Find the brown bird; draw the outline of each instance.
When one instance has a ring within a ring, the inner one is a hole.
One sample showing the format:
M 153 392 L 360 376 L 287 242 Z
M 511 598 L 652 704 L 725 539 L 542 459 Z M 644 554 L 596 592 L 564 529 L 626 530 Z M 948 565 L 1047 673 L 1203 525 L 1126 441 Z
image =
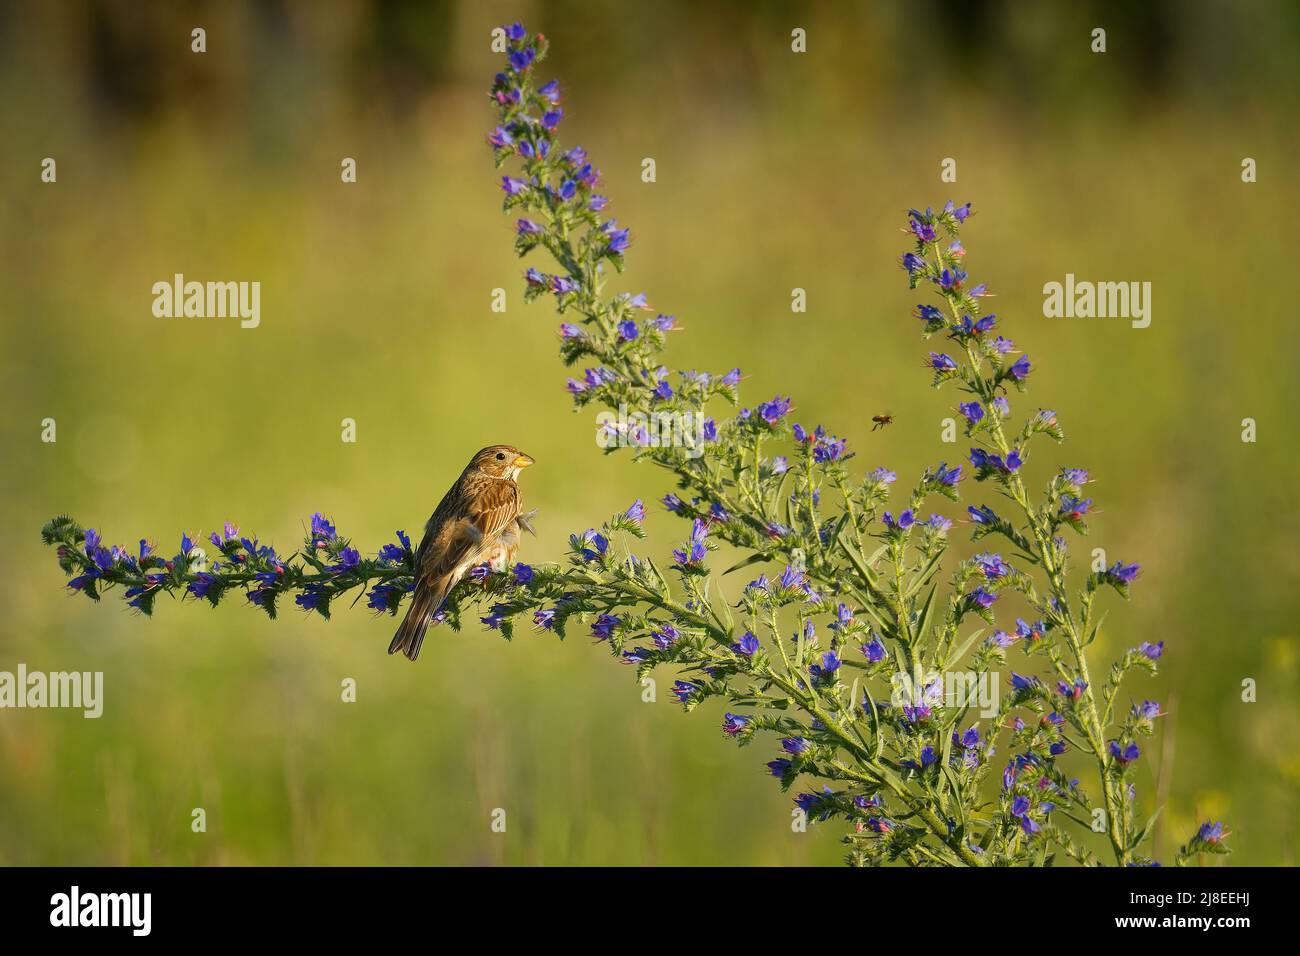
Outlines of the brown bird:
M 518 546 L 520 528 L 527 528 L 527 516 L 520 513 L 520 497 L 516 479 L 522 469 L 534 463 L 534 459 L 509 445 L 492 445 L 476 453 L 429 519 L 415 557 L 416 585 L 409 609 L 389 648 L 389 655 L 400 651 L 413 661 L 418 657 L 425 634 L 453 588 L 471 568 L 487 562 L 499 571 L 512 560 Z

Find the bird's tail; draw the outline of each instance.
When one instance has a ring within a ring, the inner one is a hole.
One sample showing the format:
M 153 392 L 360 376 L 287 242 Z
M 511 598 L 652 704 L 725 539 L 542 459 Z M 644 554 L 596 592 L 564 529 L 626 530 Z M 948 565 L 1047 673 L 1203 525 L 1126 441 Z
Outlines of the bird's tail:
M 449 590 L 449 581 L 445 579 L 432 583 L 419 582 L 407 612 L 390 645 L 388 654 L 400 652 L 413 661 L 417 659 L 426 633 Z

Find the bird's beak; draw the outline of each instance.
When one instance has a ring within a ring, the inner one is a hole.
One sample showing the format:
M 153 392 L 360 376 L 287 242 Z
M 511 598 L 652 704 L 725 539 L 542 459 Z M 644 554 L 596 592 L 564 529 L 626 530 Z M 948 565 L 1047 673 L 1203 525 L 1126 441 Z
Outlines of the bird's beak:
M 513 463 L 516 468 L 525 468 L 535 463 L 535 460 L 530 456 L 520 453 Z

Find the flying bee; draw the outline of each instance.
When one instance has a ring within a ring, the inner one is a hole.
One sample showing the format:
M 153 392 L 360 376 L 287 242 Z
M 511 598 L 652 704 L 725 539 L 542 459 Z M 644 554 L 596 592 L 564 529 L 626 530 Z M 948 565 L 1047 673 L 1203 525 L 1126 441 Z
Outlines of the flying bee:
M 883 414 L 872 416 L 873 425 L 872 432 L 885 426 L 893 423 L 893 418 L 892 414 L 887 413 Z

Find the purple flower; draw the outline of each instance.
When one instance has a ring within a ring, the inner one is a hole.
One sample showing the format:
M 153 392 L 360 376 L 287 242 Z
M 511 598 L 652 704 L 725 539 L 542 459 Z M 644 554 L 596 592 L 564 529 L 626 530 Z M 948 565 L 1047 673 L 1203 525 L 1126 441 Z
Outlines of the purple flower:
M 624 319 L 619 323 L 618 327 L 621 338 L 625 341 L 632 341 L 639 337 L 639 332 L 637 324 L 632 319 Z
M 676 680 L 672 689 L 672 693 L 679 703 L 685 704 L 690 700 L 692 696 L 698 689 L 696 685 L 688 681 Z
M 811 815 L 819 809 L 826 798 L 833 796 L 833 792 L 824 784 L 822 793 L 802 793 L 796 796 L 795 802 L 806 814 Z M 822 814 L 820 819 L 825 820 L 830 816 L 831 809 L 827 809 Z
M 996 553 L 982 553 L 977 555 L 972 559 L 987 578 L 994 579 L 1004 576 L 1013 569 Z
M 732 645 L 732 650 L 741 655 L 747 657 L 752 657 L 757 653 L 760 648 L 760 643 L 756 636 L 747 630 L 738 641 Z
M 918 211 L 912 210 L 909 215 L 909 228 L 920 243 L 929 244 L 936 241 L 937 235 L 932 225 L 927 222 Z
M 531 65 L 535 58 L 535 51 L 530 47 L 522 50 L 517 50 L 510 53 L 508 57 L 508 61 L 512 69 L 518 72 L 526 71 Z
M 1140 755 L 1140 750 L 1138 746 L 1135 742 L 1131 742 L 1126 745 L 1122 746 L 1116 741 L 1111 741 L 1109 745 L 1109 750 L 1113 758 L 1121 764 L 1128 764 L 1138 759 Z
M 774 424 L 782 419 L 791 410 L 791 400 L 787 397 L 778 396 L 767 402 L 764 402 L 757 406 L 757 410 L 761 417 L 769 424 Z
M 1030 690 L 1034 688 L 1038 685 L 1037 679 L 1033 677 L 1027 677 L 1013 672 L 1011 678 L 1011 684 L 1014 689 L 1018 691 Z
M 970 315 L 964 315 L 950 336 L 954 338 L 967 337 L 977 338 L 996 327 L 996 318 L 995 314 L 991 314 L 974 321 Z
M 209 539 L 214 546 L 221 548 L 229 542 L 238 538 L 239 534 L 239 529 L 234 523 L 227 521 L 224 524 L 222 533 L 214 532 L 210 534 Z
M 910 508 L 900 513 L 896 520 L 889 511 L 883 512 L 882 519 L 883 523 L 891 530 L 905 531 L 915 523 L 915 517 L 914 513 Z
M 708 551 L 705 541 L 708 533 L 708 526 L 704 520 L 697 518 L 693 521 L 691 536 L 686 549 L 675 549 L 673 553 L 678 564 L 683 565 L 700 563 L 707 557 Z
M 514 582 L 518 585 L 525 585 L 531 582 L 534 577 L 534 571 L 532 567 L 526 564 L 521 563 L 514 565 L 513 572 Z
M 960 290 L 967 277 L 967 273 L 959 268 L 944 268 L 938 277 L 937 281 L 941 288 L 946 291 L 951 291 Z
M 1091 512 L 1093 502 L 1092 499 L 1080 499 L 1066 495 L 1062 495 L 1058 513 L 1060 518 L 1067 523 L 1076 523 Z
M 810 743 L 804 738 L 800 736 L 784 738 L 781 742 L 782 748 L 788 753 L 798 755 L 806 752 L 810 748 Z
M 502 190 L 508 195 L 513 196 L 522 194 L 527 188 L 527 183 L 521 179 L 517 179 L 507 176 L 503 176 L 501 186 Z
M 1217 844 L 1229 834 L 1224 831 L 1224 823 L 1215 821 L 1203 823 L 1199 828 L 1196 835 L 1197 841 L 1209 844 Z
M 1121 561 L 1116 561 L 1116 563 L 1106 571 L 1106 577 L 1113 581 L 1123 584 L 1128 584 L 1135 580 L 1140 570 L 1140 565 L 1135 563 L 1126 565 Z
M 554 620 L 556 613 L 556 609 L 544 609 L 540 608 L 534 612 L 534 625 L 539 628 L 548 630 L 554 628 Z
M 295 597 L 295 603 L 304 610 L 309 612 L 313 610 L 323 610 L 327 596 L 323 589 L 319 586 L 308 585 L 306 589 Z
M 910 760 L 905 760 L 901 762 L 903 766 L 913 769 L 923 769 L 933 765 L 938 762 L 938 756 L 933 747 L 927 745 L 920 751 L 920 760 L 919 765 L 916 761 Z M 928 715 L 928 708 L 925 709 Z
M 605 640 L 610 638 L 622 620 L 617 615 L 601 614 L 593 624 L 591 630 L 592 636 L 599 640 Z
M 564 114 L 562 108 L 558 108 L 545 112 L 541 119 L 541 125 L 548 130 L 554 130 L 558 125 Z
M 642 500 L 638 498 L 629 506 L 625 512 L 625 517 L 630 520 L 639 525 L 644 521 L 645 515 L 645 509 Z
M 1163 652 L 1164 642 L 1160 641 L 1154 645 L 1146 641 L 1138 647 L 1138 651 L 1151 660 L 1157 660 L 1162 656 Z
M 686 507 L 685 503 L 681 498 L 674 494 L 668 494 L 661 500 L 667 510 L 673 513 L 681 513 Z
M 814 448 L 814 460 L 819 463 L 826 463 L 839 460 L 845 451 L 847 441 L 837 438 L 833 439 L 825 438 L 818 441 Z
M 962 477 L 962 466 L 958 465 L 951 469 L 946 469 L 946 462 L 942 462 L 931 472 L 927 473 L 927 477 L 938 485 L 948 487 L 955 487 Z
M 871 641 L 861 646 L 861 650 L 869 663 L 878 663 L 884 659 L 886 655 L 886 650 L 878 637 L 874 637 Z
M 1017 636 L 1028 643 L 1034 643 L 1041 639 L 1045 631 L 1045 624 L 1040 620 L 1031 625 L 1018 617 L 1016 621 L 1017 629 Z
M 931 352 L 929 364 L 934 370 L 944 373 L 955 371 L 957 367 L 956 363 L 946 354 Z
M 832 650 L 823 654 L 821 661 L 822 674 L 832 674 L 841 667 L 841 662 L 839 657 L 836 652 Z
M 977 524 L 986 525 L 997 524 L 998 518 L 989 506 L 974 507 L 970 505 L 967 510 L 971 517 L 972 522 Z
M 594 561 L 603 557 L 609 547 L 607 538 L 593 529 L 589 529 L 580 536 L 575 535 L 570 538 L 571 547 L 587 561 Z
M 1062 696 L 1072 700 L 1078 700 L 1088 685 L 1080 676 L 1076 676 L 1070 684 L 1063 681 L 1058 681 L 1057 690 Z
M 1140 704 L 1135 704 L 1132 709 L 1133 716 L 1140 719 L 1152 720 L 1163 715 L 1158 702 L 1151 700 L 1145 700 Z
M 997 595 L 988 591 L 982 587 L 978 587 L 966 596 L 973 604 L 986 609 L 992 605 L 997 599 Z
M 360 565 L 360 555 L 358 550 L 351 547 L 347 547 L 340 552 L 339 556 L 340 560 L 336 563 L 330 566 L 329 570 L 335 573 L 341 573 L 355 569 Z
M 902 255 L 900 261 L 901 267 L 907 271 L 909 275 L 913 275 L 918 272 L 923 272 L 926 268 L 927 264 L 924 259 L 912 252 L 907 252 Z
M 399 544 L 387 544 L 381 547 L 378 553 L 378 558 L 381 562 L 390 563 L 402 562 L 411 551 L 411 543 L 409 538 L 403 530 L 398 530 L 396 534 L 399 540 Z
M 214 587 L 219 585 L 219 579 L 216 575 L 209 572 L 199 572 L 196 576 L 196 580 L 187 585 L 187 591 L 199 599 L 208 598 Z
M 551 80 L 537 90 L 538 94 L 553 104 L 559 103 L 560 98 L 560 92 L 559 85 L 557 80 Z
M 972 213 L 972 205 L 969 201 L 963 205 L 955 205 L 953 201 L 949 200 L 944 207 L 944 212 L 950 213 L 959 223 L 964 222 Z
M 501 625 L 509 616 L 506 612 L 506 606 L 497 604 L 491 607 L 488 615 L 480 618 L 480 622 L 490 629 L 499 630 Z
M 626 251 L 630 244 L 630 229 L 622 229 L 620 230 L 614 230 L 609 233 L 609 238 L 606 251 L 612 254 L 621 254 Z
M 723 726 L 723 732 L 730 736 L 735 736 L 739 734 L 748 726 L 751 718 L 741 715 L 726 713 L 724 717 Z
M 1031 368 L 1031 364 L 1027 356 L 1023 356 L 1007 370 L 1008 374 L 1018 381 L 1023 381 L 1029 373 Z
M 766 765 L 772 775 L 779 778 L 783 776 L 792 764 L 790 760 L 786 758 L 777 758 L 767 763 Z
M 977 402 L 973 401 L 959 404 L 959 410 L 963 416 L 967 417 L 968 422 L 972 425 L 976 424 L 984 418 L 985 414 L 983 407 Z
M 664 623 L 658 629 L 650 631 L 650 636 L 658 649 L 665 649 L 672 646 L 680 639 L 681 633 L 674 627 L 670 624 Z

